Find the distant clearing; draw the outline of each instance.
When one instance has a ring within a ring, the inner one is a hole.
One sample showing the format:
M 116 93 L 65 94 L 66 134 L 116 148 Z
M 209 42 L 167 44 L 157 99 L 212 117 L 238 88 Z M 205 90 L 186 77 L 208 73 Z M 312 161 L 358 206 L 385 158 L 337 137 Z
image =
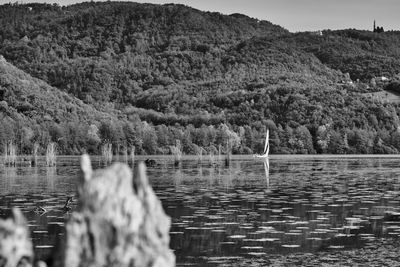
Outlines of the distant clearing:
M 380 92 L 368 93 L 362 94 L 368 98 L 372 98 L 374 100 L 385 103 L 400 103 L 400 94 L 398 93 L 393 92 L 389 91 L 378 91 Z

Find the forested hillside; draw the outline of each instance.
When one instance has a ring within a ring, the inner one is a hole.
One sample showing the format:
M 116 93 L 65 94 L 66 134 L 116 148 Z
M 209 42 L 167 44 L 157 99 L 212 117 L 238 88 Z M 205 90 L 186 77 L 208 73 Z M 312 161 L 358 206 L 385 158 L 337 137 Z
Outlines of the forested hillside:
M 313 54 L 324 64 L 334 69 L 338 69 L 345 73 L 349 73 L 353 80 L 360 80 L 366 82 L 375 77 L 380 76 L 392 77 L 400 73 L 400 32 L 392 32 L 378 33 L 348 29 L 350 30 L 330 31 L 323 31 L 321 36 L 304 33 L 294 34 L 284 40 Z
M 400 70 L 400 32 L 379 33 L 353 30 L 325 31 L 321 35 L 314 33 L 292 33 L 267 21 L 259 21 L 240 14 L 226 15 L 200 11 L 181 5 L 157 5 L 122 2 L 91 2 L 66 7 L 42 4 L 9 4 L 0 6 L 0 53 L 7 61 L 0 61 L 0 122 L 7 126 L 0 130 L 0 142 L 15 141 L 26 154 L 35 141 L 44 145 L 50 141 L 58 142 L 60 153 L 99 152 L 100 144 L 111 141 L 115 148 L 134 145 L 139 153 L 170 153 L 170 148 L 180 139 L 185 153 L 198 153 L 201 146 L 208 152 L 228 145 L 236 153 L 252 153 L 261 151 L 266 128 L 271 130 L 271 153 L 396 153 L 400 150 L 399 103 L 371 97 L 369 93 L 397 87 Z

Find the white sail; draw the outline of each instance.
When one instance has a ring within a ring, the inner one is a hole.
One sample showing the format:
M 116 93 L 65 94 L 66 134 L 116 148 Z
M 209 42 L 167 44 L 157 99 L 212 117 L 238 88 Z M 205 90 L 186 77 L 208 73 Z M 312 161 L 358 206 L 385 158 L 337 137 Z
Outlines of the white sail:
M 267 130 L 267 132 L 266 137 L 264 150 L 262 155 L 257 155 L 259 154 L 254 155 L 254 157 L 263 158 L 267 158 L 269 155 L 269 130 Z
M 269 155 L 269 130 L 267 130 L 266 138 L 265 143 L 265 147 L 263 153 L 265 155 Z

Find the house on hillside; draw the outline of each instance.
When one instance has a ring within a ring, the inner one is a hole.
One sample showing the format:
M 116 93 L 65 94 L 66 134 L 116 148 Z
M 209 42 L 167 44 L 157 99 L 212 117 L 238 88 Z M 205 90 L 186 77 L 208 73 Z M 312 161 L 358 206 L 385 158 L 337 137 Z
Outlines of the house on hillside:
M 382 77 L 375 77 L 375 81 L 378 82 L 384 82 L 382 83 L 386 82 L 389 82 L 390 80 L 390 79 L 384 76 L 380 76 Z
M 322 36 L 323 36 L 323 32 L 320 30 L 318 31 L 312 31 L 306 32 L 313 35 Z
M 371 79 L 371 84 L 374 86 L 372 87 L 378 86 L 382 87 L 388 84 L 391 80 L 390 78 L 383 76 L 378 76 L 380 77 L 375 77 Z

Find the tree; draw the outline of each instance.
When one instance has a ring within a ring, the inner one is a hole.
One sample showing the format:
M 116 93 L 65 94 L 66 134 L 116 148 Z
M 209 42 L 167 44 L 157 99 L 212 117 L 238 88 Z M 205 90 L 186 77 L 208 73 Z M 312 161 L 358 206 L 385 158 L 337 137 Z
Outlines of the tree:
M 147 123 L 148 122 L 143 122 L 142 125 L 142 133 L 141 131 L 142 145 L 143 149 L 149 154 L 156 154 L 159 150 L 158 151 L 157 140 L 157 134 L 153 126 Z
M 331 129 L 329 141 L 327 149 L 327 152 L 333 154 L 346 154 L 348 149 L 348 147 L 346 144 L 345 136 L 343 135 L 339 132 L 332 130 Z
M 7 117 L 3 117 L 0 121 L 0 126 L 1 124 L 0 131 L 0 141 L 2 145 L 3 145 L 9 141 L 10 140 L 14 140 L 15 138 L 13 121 L 9 118 Z M 4 146 L 1 146 L 1 150 L 3 147 Z
M 101 140 L 99 136 L 99 131 L 98 127 L 94 124 L 92 124 L 88 126 L 87 133 L 87 152 L 90 153 L 99 153 L 99 145 L 101 142 Z
M 100 136 L 103 141 L 110 142 L 115 145 L 119 145 L 122 143 L 124 143 L 125 139 L 124 133 L 122 129 L 121 123 L 117 122 L 107 121 L 102 121 L 99 128 L 99 132 Z
M 238 134 L 232 130 L 230 130 L 228 126 L 225 124 L 221 124 L 218 128 L 217 141 L 217 143 L 226 147 L 226 149 L 230 149 L 235 150 L 239 148 L 241 140 Z M 228 147 L 225 146 L 230 146 Z
M 295 138 L 297 139 L 296 146 L 296 153 L 308 154 L 312 154 L 316 152 L 315 151 L 313 145 L 312 137 L 307 127 L 303 126 L 300 126 L 295 129 L 294 134 Z

